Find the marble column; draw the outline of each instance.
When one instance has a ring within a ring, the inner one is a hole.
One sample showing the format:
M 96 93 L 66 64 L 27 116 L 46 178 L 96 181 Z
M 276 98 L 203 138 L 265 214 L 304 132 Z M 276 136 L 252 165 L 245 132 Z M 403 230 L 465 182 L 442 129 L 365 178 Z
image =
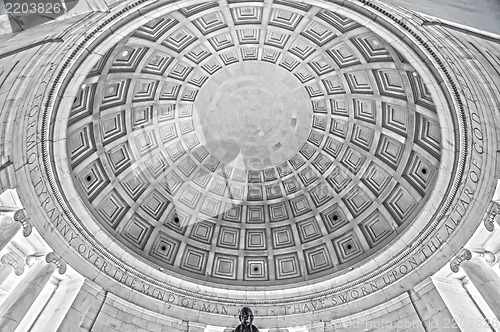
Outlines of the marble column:
M 0 331 L 14 331 L 21 321 L 41 291 L 50 279 L 56 268 L 58 268 L 60 273 L 61 271 L 60 265 L 66 265 L 60 261 L 56 265 L 54 261 L 55 253 L 51 253 L 46 256 L 46 261 L 39 261 L 34 265 L 0 306 Z
M 25 237 L 29 236 L 32 230 L 31 225 L 26 221 L 26 217 L 23 211 L 16 211 L 14 214 L 14 219 L 6 215 L 0 215 L 0 250 L 2 250 L 12 239 L 17 233 L 22 225 L 23 229 L 23 233 Z
M 497 275 L 489 264 L 495 262 L 495 255 L 491 252 L 482 250 L 480 251 L 472 251 L 468 249 L 462 249 L 452 260 L 450 263 L 450 267 L 453 272 L 458 272 L 461 266 L 470 280 L 477 289 L 485 301 L 497 317 L 500 317 L 500 276 Z
M 89 279 L 85 279 L 78 293 L 72 302 L 60 324 L 56 331 L 57 332 L 69 332 L 74 331 L 76 327 L 80 328 L 84 320 L 92 306 L 95 303 L 99 293 L 102 289 L 96 284 Z
M 12 239 L 17 233 L 21 227 L 21 224 L 10 217 L 6 215 L 0 215 L 0 250 L 2 250 Z
M 13 270 L 17 276 L 23 275 L 24 270 L 24 265 L 21 258 L 17 255 L 11 252 L 4 254 L 0 259 L 0 286 L 6 280 Z
M 8 265 L 0 265 L 0 287 L 5 281 L 8 277 L 9 277 L 13 270 L 12 266 Z

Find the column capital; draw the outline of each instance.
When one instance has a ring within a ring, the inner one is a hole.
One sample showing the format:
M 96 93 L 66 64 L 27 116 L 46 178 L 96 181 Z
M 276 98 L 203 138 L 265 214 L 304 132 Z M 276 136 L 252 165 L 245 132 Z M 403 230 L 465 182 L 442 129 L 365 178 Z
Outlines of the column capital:
M 460 266 L 463 261 L 470 260 L 474 257 L 480 257 L 484 259 L 488 263 L 494 263 L 496 260 L 495 254 L 490 251 L 482 249 L 469 249 L 463 248 L 456 254 L 450 262 L 450 267 L 453 272 L 456 273 L 459 271 Z
M 58 270 L 59 274 L 61 274 L 61 275 L 65 273 L 67 269 L 67 266 L 65 262 L 54 252 L 50 252 L 45 256 L 45 260 L 47 263 L 51 263 L 55 264 Z
M 14 220 L 19 222 L 22 224 L 23 230 L 23 234 L 26 238 L 27 237 L 32 233 L 32 225 L 29 223 L 27 221 L 28 218 L 23 210 L 19 210 L 14 213 Z
M 454 256 L 450 262 L 450 267 L 453 272 L 456 273 L 459 271 L 461 263 L 466 260 L 471 260 L 472 258 L 472 253 L 470 250 L 463 248 Z
M 491 201 L 489 205 L 486 213 L 483 219 L 483 223 L 485 228 L 490 232 L 493 232 L 495 228 L 495 223 L 499 225 L 500 225 L 500 203 L 495 201 Z
M 15 275 L 19 276 L 23 274 L 25 269 L 21 258 L 17 255 L 12 252 L 9 252 L 5 254 L 0 258 L 0 263 L 4 265 L 10 265 L 13 267 Z

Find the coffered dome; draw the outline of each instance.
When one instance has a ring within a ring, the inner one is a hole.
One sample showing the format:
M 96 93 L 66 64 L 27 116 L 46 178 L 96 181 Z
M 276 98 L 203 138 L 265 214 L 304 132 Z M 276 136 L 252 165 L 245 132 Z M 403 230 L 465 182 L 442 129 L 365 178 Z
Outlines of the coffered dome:
M 166 273 L 199 283 L 222 284 L 234 288 L 278 285 L 282 287 L 303 282 L 320 281 L 361 265 L 402 234 L 425 207 L 439 173 L 441 154 L 441 129 L 433 98 L 410 61 L 395 50 L 390 43 L 365 26 L 338 13 L 303 3 L 288 1 L 234 1 L 208 2 L 180 9 L 149 22 L 121 40 L 91 70 L 73 104 L 68 124 L 67 145 L 74 183 L 81 198 L 98 223 L 128 251 Z

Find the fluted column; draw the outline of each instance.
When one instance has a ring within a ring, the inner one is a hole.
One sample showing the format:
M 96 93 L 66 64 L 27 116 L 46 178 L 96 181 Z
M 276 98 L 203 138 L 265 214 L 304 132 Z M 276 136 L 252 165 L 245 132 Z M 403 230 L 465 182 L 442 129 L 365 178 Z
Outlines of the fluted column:
M 0 259 L 0 286 L 5 281 L 13 270 L 17 276 L 23 275 L 24 270 L 24 264 L 19 256 L 11 252 L 4 254 Z
M 495 256 L 492 252 L 486 251 L 472 251 L 468 249 L 462 249 L 453 259 L 450 263 L 451 270 L 456 273 L 461 266 L 470 280 L 477 289 L 488 305 L 497 317 L 500 317 L 500 277 L 496 274 L 488 263 L 492 263 L 495 262 Z
M 12 239 L 17 233 L 22 226 L 23 228 L 23 233 L 25 237 L 29 236 L 32 230 L 31 226 L 26 220 L 25 214 L 21 211 L 16 211 L 14 214 L 14 219 L 6 215 L 0 215 L 0 250 L 2 250 Z
M 65 263 L 54 257 L 58 257 L 54 253 L 46 254 L 45 261 L 39 261 L 34 265 L 7 298 L 0 306 L 0 331 L 14 331 L 52 275 L 57 267 L 60 273 L 64 273 L 65 269 Z

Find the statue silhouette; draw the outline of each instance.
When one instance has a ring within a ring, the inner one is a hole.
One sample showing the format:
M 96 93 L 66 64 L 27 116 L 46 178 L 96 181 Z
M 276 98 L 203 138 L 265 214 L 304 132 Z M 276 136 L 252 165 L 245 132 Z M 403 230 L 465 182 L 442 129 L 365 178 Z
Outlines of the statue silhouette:
M 259 332 L 259 330 L 256 326 L 252 324 L 254 317 L 252 310 L 248 307 L 244 307 L 240 310 L 239 319 L 241 324 L 236 327 L 233 331 L 234 332 Z

